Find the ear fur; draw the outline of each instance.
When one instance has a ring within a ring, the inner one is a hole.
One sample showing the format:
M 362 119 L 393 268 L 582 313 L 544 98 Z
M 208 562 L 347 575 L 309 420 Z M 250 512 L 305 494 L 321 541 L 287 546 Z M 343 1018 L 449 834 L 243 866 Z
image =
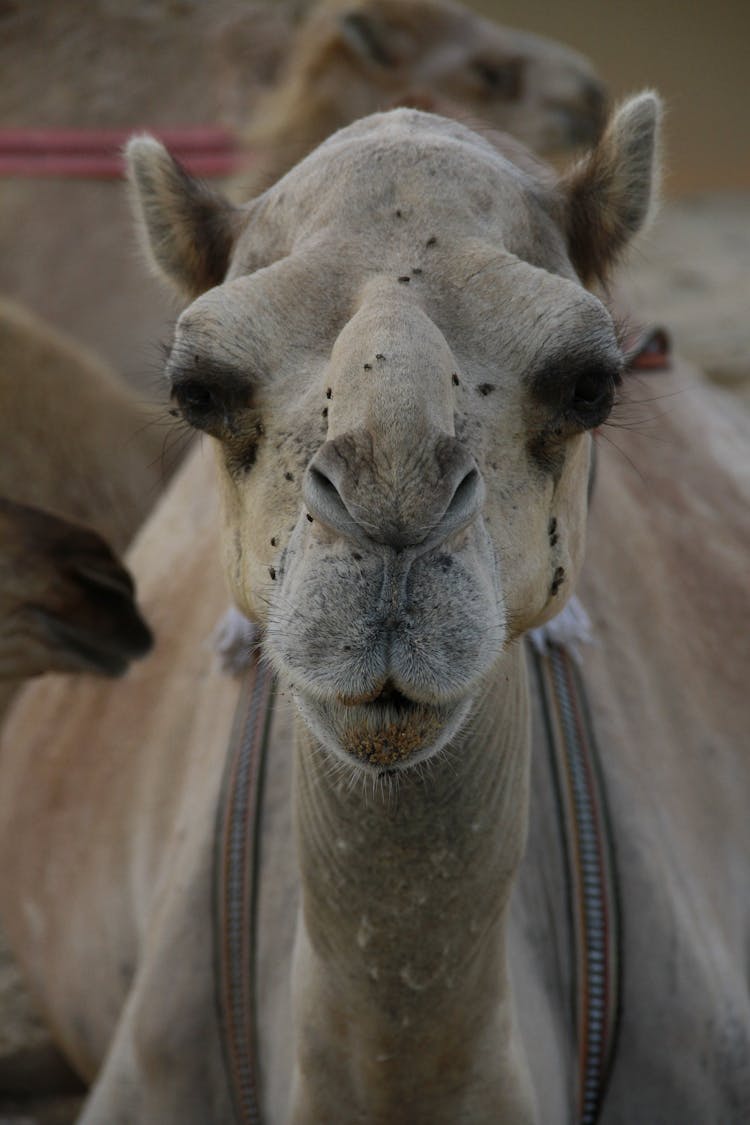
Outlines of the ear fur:
M 178 290 L 191 299 L 221 282 L 225 276 L 234 244 L 239 233 L 241 212 L 220 195 L 189 175 L 154 137 L 144 135 L 130 139 L 125 152 L 133 208 L 140 239 L 148 258 L 158 274 L 166 277 Z
M 604 282 L 611 267 L 649 217 L 658 189 L 659 168 L 658 141 L 662 107 L 661 99 L 653 91 L 646 91 L 629 99 L 616 109 L 596 147 L 571 169 L 563 178 L 566 232 L 571 260 L 584 284 L 597 279 Z

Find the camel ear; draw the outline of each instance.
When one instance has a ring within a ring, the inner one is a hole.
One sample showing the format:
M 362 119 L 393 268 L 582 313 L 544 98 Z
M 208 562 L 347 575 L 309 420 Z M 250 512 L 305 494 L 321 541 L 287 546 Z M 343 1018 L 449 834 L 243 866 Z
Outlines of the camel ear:
M 566 230 L 570 259 L 585 284 L 597 279 L 604 281 L 611 267 L 649 217 L 658 189 L 658 138 L 662 107 L 659 97 L 654 92 L 647 91 L 628 100 L 616 109 L 596 147 L 571 169 L 561 180 L 565 196 Z
M 166 277 L 180 292 L 192 299 L 224 280 L 234 245 L 240 232 L 242 212 L 201 182 L 191 177 L 155 138 L 145 135 L 130 139 L 126 149 L 126 159 L 134 212 L 140 237 L 148 258 L 158 274 Z

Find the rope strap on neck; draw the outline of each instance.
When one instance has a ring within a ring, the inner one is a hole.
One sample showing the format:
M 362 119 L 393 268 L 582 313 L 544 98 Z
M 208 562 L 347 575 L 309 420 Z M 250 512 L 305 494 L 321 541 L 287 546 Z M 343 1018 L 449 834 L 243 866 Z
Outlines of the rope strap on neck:
M 275 697 L 275 682 L 268 666 L 253 656 L 238 702 L 223 779 L 215 837 L 215 890 L 214 911 L 215 991 L 225 1064 L 237 1122 L 243 1125 L 261 1125 L 258 1059 L 257 1001 L 256 994 L 257 911 L 264 772 L 267 745 Z
M 600 761 L 581 676 L 574 657 L 562 646 L 550 641 L 542 653 L 528 644 L 527 648 L 537 679 L 544 718 L 547 747 L 560 816 L 574 951 L 573 1006 L 578 1062 L 576 1125 L 594 1125 L 598 1121 L 614 1054 L 618 1034 L 621 963 L 619 905 L 616 868 Z

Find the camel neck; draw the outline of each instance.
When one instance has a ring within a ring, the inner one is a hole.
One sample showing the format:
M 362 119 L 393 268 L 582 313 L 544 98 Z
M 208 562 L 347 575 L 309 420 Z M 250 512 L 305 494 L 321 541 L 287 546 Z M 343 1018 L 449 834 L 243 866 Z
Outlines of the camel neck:
M 303 900 L 295 963 L 297 1055 L 294 1125 L 315 1121 L 388 1123 L 525 1122 L 531 1119 L 507 976 L 505 938 L 509 895 L 523 850 L 528 802 L 528 698 L 521 653 L 516 647 L 497 664 L 464 734 L 435 762 L 380 783 L 340 776 L 308 733 L 298 730 L 295 798 Z

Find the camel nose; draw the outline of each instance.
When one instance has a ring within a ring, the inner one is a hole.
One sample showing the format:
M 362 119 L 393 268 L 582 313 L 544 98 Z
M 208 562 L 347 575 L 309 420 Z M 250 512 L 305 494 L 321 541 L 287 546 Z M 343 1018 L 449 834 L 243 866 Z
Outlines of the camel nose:
M 373 461 L 371 443 L 366 459 L 353 455 L 357 442 L 348 437 L 326 442 L 312 460 L 305 474 L 303 493 L 309 514 L 343 537 L 362 544 L 372 541 L 401 549 L 425 543 L 437 545 L 469 524 L 478 514 L 484 495 L 483 482 L 475 461 L 457 440 L 446 435 L 440 437 L 430 457 L 419 458 L 425 472 L 415 475 L 412 466 L 392 467 L 388 473 Z

